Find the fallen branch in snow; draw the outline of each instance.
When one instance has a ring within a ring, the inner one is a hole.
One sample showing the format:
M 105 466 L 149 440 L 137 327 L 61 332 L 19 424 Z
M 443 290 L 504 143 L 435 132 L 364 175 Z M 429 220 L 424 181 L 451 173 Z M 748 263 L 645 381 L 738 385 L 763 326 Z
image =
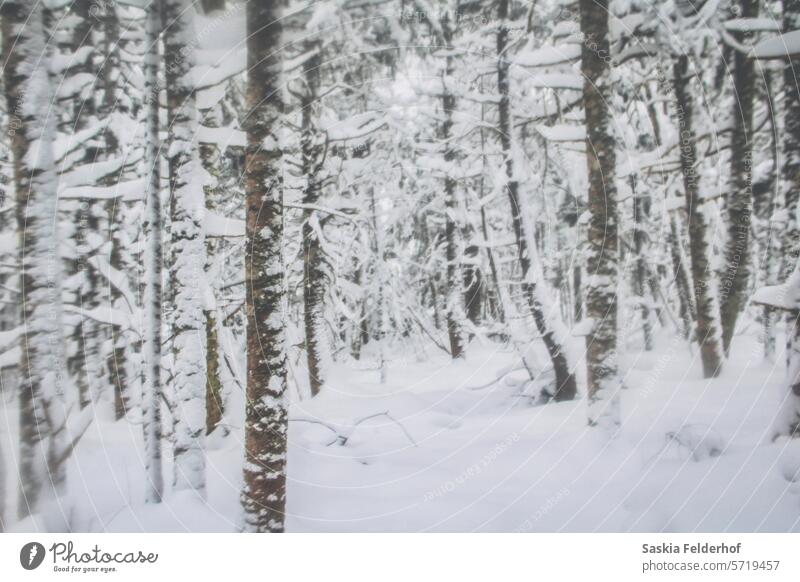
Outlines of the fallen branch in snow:
M 298 418 L 294 419 L 290 418 L 289 422 L 302 422 L 320 425 L 334 433 L 336 437 L 324 446 L 330 446 L 337 443 L 341 446 L 345 446 L 359 425 L 366 421 L 377 417 L 384 416 L 398 426 L 409 441 L 414 447 L 418 447 L 417 443 L 403 425 L 393 417 L 386 411 L 384 411 L 366 416 L 359 419 L 354 422 L 350 431 L 346 435 L 334 426 L 318 419 Z

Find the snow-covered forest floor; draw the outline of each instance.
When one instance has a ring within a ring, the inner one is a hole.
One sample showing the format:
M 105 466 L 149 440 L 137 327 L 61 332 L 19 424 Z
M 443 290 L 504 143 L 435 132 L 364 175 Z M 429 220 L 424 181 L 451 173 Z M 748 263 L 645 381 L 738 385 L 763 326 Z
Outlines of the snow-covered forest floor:
M 426 362 L 395 354 L 390 360 L 384 385 L 373 360 L 333 366 L 325 393 L 291 405 L 286 531 L 800 531 L 800 441 L 785 438 L 771 443 L 772 424 L 781 402 L 782 352 L 773 364 L 764 360 L 757 337 L 739 336 L 722 377 L 703 381 L 699 360 L 684 343 L 663 335 L 652 352 L 632 351 L 621 360 L 626 388 L 622 394 L 623 426 L 614 440 L 586 426 L 586 400 L 536 406 L 526 394 L 527 375 L 514 351 L 475 340 L 463 362 L 432 354 Z M 192 492 L 168 493 L 162 505 L 143 505 L 144 463 L 141 427 L 132 419 L 97 418 L 69 464 L 69 478 L 73 486 L 62 507 L 79 531 L 235 531 L 240 518 L 242 418 L 230 416 L 208 442 L 208 503 L 200 502 Z M 15 431 L 16 409 L 5 398 L 0 431 Z M 13 531 L 39 530 L 48 525 L 27 520 L 15 524 Z M 576 337 L 571 349 L 580 351 L 583 341 Z M 10 474 L 5 490 L 15 493 Z

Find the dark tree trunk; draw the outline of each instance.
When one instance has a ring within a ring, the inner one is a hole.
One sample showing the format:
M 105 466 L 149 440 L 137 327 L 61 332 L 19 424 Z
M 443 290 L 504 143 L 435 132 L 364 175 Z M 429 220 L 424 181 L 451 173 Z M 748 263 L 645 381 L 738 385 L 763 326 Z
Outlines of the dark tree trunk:
M 313 397 L 319 393 L 324 381 L 322 368 L 323 328 L 323 310 L 325 274 L 323 268 L 323 259 L 318 232 L 322 228 L 316 211 L 311 208 L 319 202 L 322 187 L 320 173 L 323 162 L 324 148 L 319 135 L 315 128 L 317 102 L 320 83 L 321 49 L 317 41 L 307 43 L 306 49 L 310 54 L 303 66 L 304 84 L 304 92 L 301 101 L 301 128 L 302 172 L 306 182 L 303 192 L 304 203 L 302 232 L 304 277 L 303 286 L 305 345 L 310 390 Z
M 466 316 L 474 326 L 480 325 L 483 299 L 483 295 L 482 291 L 483 287 L 481 271 L 478 264 L 479 248 L 473 245 L 465 248 L 465 257 L 468 262 L 463 271 L 465 296 Z
M 784 250 L 783 254 L 784 258 L 782 273 L 784 281 L 792 273 L 800 256 L 800 221 L 798 221 L 798 202 L 800 198 L 800 55 L 796 54 L 786 59 L 783 74 L 784 92 L 783 115 L 784 124 L 783 141 L 783 164 L 781 168 L 781 188 L 788 217 L 788 222 L 783 241 Z M 800 30 L 800 0 L 783 0 L 783 31 Z
M 277 0 L 247 3 L 247 41 L 248 57 L 245 190 L 247 208 L 245 270 L 247 318 L 247 403 L 245 422 L 245 439 L 246 457 L 242 498 L 245 531 L 282 532 L 284 528 L 286 495 L 286 466 L 288 423 L 288 412 L 285 398 L 286 384 L 285 326 L 283 310 L 283 269 L 282 258 L 283 220 L 283 184 L 281 164 L 280 127 L 283 105 L 281 94 L 282 44 L 283 40 L 281 19 L 284 6 Z
M 74 217 L 76 228 L 75 236 L 77 259 L 70 264 L 70 270 L 80 274 L 77 291 L 77 307 L 89 311 L 100 306 L 99 283 L 96 271 L 90 265 L 90 261 L 99 251 L 98 242 L 101 230 L 102 205 L 95 200 L 83 199 L 77 206 Z M 94 319 L 82 317 L 72 332 L 76 348 L 70 362 L 70 368 L 77 384 L 81 408 L 90 404 L 98 395 L 104 374 L 100 349 L 101 342 L 99 325 Z M 88 124 L 95 120 L 94 88 L 98 81 L 92 53 L 65 75 L 72 76 L 87 74 L 96 77 L 86 99 L 76 95 L 65 105 L 69 113 L 63 131 L 73 134 L 87 128 Z M 96 18 L 90 12 L 91 0 L 76 0 L 70 8 L 74 25 L 70 49 L 74 55 L 86 47 L 93 47 Z M 93 163 L 99 153 L 81 144 L 82 157 L 77 164 Z
M 444 182 L 445 214 L 445 228 L 447 287 L 447 297 L 446 306 L 447 328 L 451 355 L 453 359 L 462 357 L 464 348 L 462 333 L 463 303 L 462 290 L 463 277 L 460 272 L 461 267 L 457 236 L 458 229 L 454 217 L 457 211 L 456 191 L 457 185 L 455 177 L 450 174 L 450 164 L 456 157 L 456 145 L 452 140 L 453 117 L 456 106 L 456 98 L 450 88 L 454 71 L 453 57 L 448 54 L 442 80 L 442 106 L 444 119 L 439 128 L 439 138 L 444 149 L 444 160 L 448 169 Z M 442 20 L 441 24 L 444 43 L 450 51 L 453 35 L 453 24 L 448 13 Z
M 731 144 L 731 188 L 727 200 L 727 228 L 728 232 L 721 288 L 721 320 L 723 348 L 728 354 L 738 318 L 746 301 L 751 247 L 750 239 L 751 217 L 753 207 L 752 176 L 753 119 L 755 84 L 755 65 L 753 59 L 738 49 L 734 54 L 733 84 L 734 88 L 734 123 Z M 741 18 L 755 18 L 758 14 L 758 0 L 740 0 Z M 734 33 L 738 41 L 745 44 L 752 37 L 753 33 Z
M 709 259 L 709 248 L 706 219 L 701 208 L 700 187 L 697 166 L 696 140 L 693 119 L 694 108 L 691 93 L 691 84 L 692 78 L 689 74 L 689 63 L 687 55 L 679 55 L 674 62 L 674 85 L 681 140 L 680 145 L 680 161 L 686 198 L 689 227 L 690 256 L 695 298 L 696 320 L 696 338 L 699 344 L 705 377 L 710 378 L 719 375 L 722 365 L 722 348 L 720 338 L 718 301 L 712 269 Z
M 647 261 L 649 260 L 649 244 L 648 229 L 650 209 L 650 200 L 648 196 L 634 190 L 634 200 L 633 204 L 634 220 L 634 246 L 636 254 L 635 263 L 634 289 L 639 305 L 643 334 L 645 351 L 653 351 L 653 329 L 648 297 L 648 289 L 649 269 Z
M 679 313 L 683 326 L 683 334 L 686 339 L 690 338 L 696 316 L 690 282 L 683 250 L 680 242 L 682 238 L 678 223 L 679 218 L 673 215 L 668 216 L 669 224 L 669 230 L 668 239 L 679 306 Z
M 584 102 L 587 134 L 586 143 L 589 182 L 588 205 L 590 216 L 588 228 L 587 276 L 585 301 L 586 315 L 594 323 L 586 339 L 587 351 L 587 384 L 589 400 L 589 425 L 616 426 L 620 424 L 618 393 L 621 383 L 618 372 L 617 351 L 617 291 L 619 276 L 617 194 L 614 179 L 616 171 L 615 142 L 611 127 L 611 110 L 610 65 L 603 55 L 609 55 L 608 0 L 580 0 L 580 12 L 581 28 L 584 38 L 581 69 L 584 77 Z
M 542 304 L 538 299 L 536 286 L 540 284 L 545 285 L 545 281 L 533 281 L 531 277 L 531 254 L 536 252 L 536 248 L 529 248 L 529 241 L 533 233 L 526 233 L 522 205 L 519 196 L 519 184 L 516 178 L 512 153 L 512 132 L 509 71 L 510 63 L 507 57 L 508 35 L 508 20 L 509 0 L 500 0 L 498 7 L 498 17 L 500 21 L 496 41 L 498 93 L 500 97 L 498 110 L 500 140 L 504 156 L 507 181 L 506 188 L 509 200 L 514 233 L 523 282 L 523 290 L 535 323 L 550 357 L 555 372 L 555 383 L 553 398 L 557 401 L 572 400 L 578 392 L 574 374 L 569 365 L 564 349 L 554 331 L 548 323 Z

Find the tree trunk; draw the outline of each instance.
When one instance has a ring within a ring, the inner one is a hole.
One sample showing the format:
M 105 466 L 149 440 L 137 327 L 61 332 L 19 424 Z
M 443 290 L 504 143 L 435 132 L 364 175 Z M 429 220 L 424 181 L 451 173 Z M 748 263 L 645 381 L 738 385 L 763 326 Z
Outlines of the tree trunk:
M 286 399 L 286 363 L 282 251 L 283 229 L 283 194 L 282 153 L 279 136 L 283 104 L 281 94 L 281 51 L 283 39 L 281 19 L 284 5 L 276 0 L 247 3 L 248 93 L 247 139 L 245 180 L 247 213 L 245 266 L 247 317 L 247 404 L 245 423 L 246 457 L 242 498 L 245 531 L 282 532 L 284 528 L 286 493 L 286 466 L 288 423 L 288 411 Z
M 689 276 L 686 266 L 686 261 L 680 241 L 682 229 L 677 225 L 678 217 L 671 213 L 667 218 L 669 222 L 668 245 L 669 245 L 679 306 L 679 313 L 683 326 L 683 334 L 685 339 L 690 339 L 693 326 L 696 316 L 696 312 L 692 298 L 691 287 Z
M 166 27 L 163 33 L 169 138 L 168 161 L 171 204 L 171 237 L 169 249 L 169 263 L 172 345 L 174 364 L 172 385 L 174 389 L 173 415 L 174 490 L 193 490 L 204 498 L 206 484 L 204 447 L 206 423 L 206 320 L 204 312 L 206 285 L 204 270 L 206 262 L 205 227 L 203 223 L 204 195 L 199 179 L 199 161 L 195 137 L 197 133 L 196 103 L 191 76 L 193 61 L 193 9 L 188 0 L 165 0 L 163 21 Z
M 145 207 L 145 224 L 144 231 L 147 242 L 144 251 L 145 296 L 144 301 L 144 355 L 143 424 L 146 471 L 147 478 L 145 499 L 149 503 L 160 503 L 163 493 L 161 403 L 163 398 L 161 379 L 162 332 L 162 285 L 163 251 L 162 243 L 163 219 L 160 184 L 159 98 L 158 70 L 160 60 L 158 40 L 161 32 L 161 15 L 159 9 L 152 6 L 146 15 L 146 52 L 144 60 L 146 126 L 145 163 L 148 177 Z
M 224 244 L 224 239 L 208 237 L 206 241 L 206 259 L 205 270 L 207 282 L 209 286 L 207 297 L 204 303 L 206 343 L 206 434 L 213 432 L 223 417 L 224 411 L 224 393 L 220 370 L 221 360 L 217 314 L 217 303 L 219 286 L 224 274 L 221 270 L 217 254 Z M 225 153 L 218 144 L 202 143 L 199 147 L 200 160 L 209 178 L 203 186 L 205 207 L 208 212 L 217 212 L 225 193 L 226 187 L 224 157 Z M 218 128 L 223 126 L 223 109 L 221 101 L 210 108 L 200 110 L 200 124 L 205 127 Z
M 726 245 L 721 294 L 721 321 L 724 352 L 728 354 L 738 318 L 745 304 L 749 276 L 751 216 L 753 208 L 752 176 L 753 117 L 755 85 L 755 64 L 748 54 L 738 50 L 734 54 L 733 84 L 734 88 L 734 123 L 731 144 L 731 189 L 727 201 L 727 223 L 728 236 Z M 740 0 L 742 18 L 755 18 L 758 14 L 758 0 Z M 752 38 L 753 33 L 733 33 L 741 44 Z
M 460 272 L 460 256 L 457 237 L 458 229 L 455 220 L 457 210 L 456 191 L 457 185 L 456 178 L 451 175 L 452 170 L 450 164 L 456 157 L 456 144 L 452 142 L 453 115 L 456 107 L 456 98 L 450 88 L 454 71 L 453 57 L 448 54 L 442 78 L 442 107 L 444 119 L 439 128 L 439 138 L 444 150 L 444 159 L 447 173 L 444 182 L 445 216 L 445 229 L 447 289 L 446 311 L 447 327 L 451 357 L 455 359 L 462 357 L 464 349 L 461 325 L 464 317 L 462 287 L 463 278 Z M 450 20 L 450 15 L 446 13 L 441 23 L 443 39 L 446 49 L 450 50 L 453 34 L 452 24 Z
M 528 243 L 534 233 L 525 231 L 523 209 L 519 195 L 519 183 L 515 177 L 512 147 L 512 132 L 509 71 L 510 63 L 506 56 L 509 30 L 507 24 L 509 5 L 508 0 L 500 0 L 498 11 L 499 25 L 496 41 L 498 92 L 500 97 L 499 106 L 499 129 L 501 145 L 503 151 L 507 181 L 506 186 L 510 204 L 512 223 L 523 280 L 523 291 L 534 318 L 535 324 L 544 342 L 554 368 L 555 382 L 553 397 L 556 401 L 572 400 L 578 391 L 573 371 L 568 361 L 562 342 L 565 338 L 560 338 L 550 326 L 536 286 L 547 284 L 543 281 L 535 281 L 531 276 L 532 257 L 536 252 L 535 245 Z
M 617 292 L 619 276 L 618 251 L 618 224 L 615 176 L 615 140 L 610 126 L 611 112 L 610 65 L 605 55 L 609 55 L 608 0 L 580 0 L 581 30 L 584 36 L 581 70 L 584 77 L 584 101 L 587 137 L 586 143 L 589 184 L 588 205 L 590 216 L 588 228 L 587 275 L 585 308 L 587 317 L 594 323 L 586 339 L 587 349 L 587 383 L 589 402 L 589 424 L 613 427 L 620 425 L 619 390 L 622 384 L 618 373 L 617 350 Z
M 99 80 L 104 94 L 98 105 L 98 117 L 102 119 L 111 119 L 117 114 L 131 114 L 120 105 L 118 98 L 117 78 L 120 73 L 119 22 L 115 3 L 102 4 L 102 11 L 99 15 L 102 23 L 103 43 L 103 60 L 99 73 Z M 106 371 L 109 384 L 113 386 L 115 419 L 120 420 L 126 415 L 130 396 L 128 385 L 128 351 L 133 348 L 129 342 L 131 334 L 119 325 L 111 327 L 111 349 L 106 360 Z M 111 244 L 110 257 L 110 266 L 121 272 L 126 272 L 126 265 L 122 263 L 125 241 L 122 226 L 125 219 L 123 201 L 112 199 L 106 203 L 105 214 L 108 219 L 109 239 Z M 113 128 L 111 123 L 104 133 L 104 157 L 109 158 L 116 157 L 122 149 Z M 123 299 L 122 294 L 115 285 L 110 285 L 110 305 L 115 308 Z
M 783 262 L 781 267 L 782 279 L 787 279 L 794 270 L 800 258 L 800 221 L 798 215 L 800 196 L 800 55 L 796 54 L 786 58 L 783 73 L 784 96 L 783 103 L 783 162 L 780 173 L 780 189 L 783 194 L 787 220 L 783 243 Z M 783 30 L 787 32 L 800 29 L 800 0 L 783 0 Z M 788 316 L 787 321 L 787 342 L 791 341 L 793 335 L 792 331 L 796 317 Z
M 634 214 L 634 245 L 636 253 L 635 264 L 634 289 L 639 305 L 643 334 L 645 351 L 653 351 L 653 328 L 647 291 L 649 248 L 649 241 L 648 232 L 650 208 L 650 200 L 648 195 L 638 192 L 634 190 L 633 210 Z
M 76 292 L 78 308 L 89 311 L 100 307 L 99 283 L 96 271 L 91 267 L 89 261 L 97 254 L 103 241 L 100 237 L 101 229 L 102 205 L 93 199 L 85 199 L 78 202 L 73 218 L 75 225 L 76 258 L 69 269 L 79 275 Z M 81 408 L 85 407 L 98 397 L 104 374 L 100 349 L 100 327 L 96 321 L 83 316 L 73 330 L 73 339 L 77 348 L 71 359 L 70 366 L 78 387 Z M 94 92 L 98 72 L 93 65 L 93 52 L 65 74 L 67 83 L 81 75 L 90 75 L 95 78 L 89 90 L 74 95 L 64 106 L 68 111 L 62 132 L 72 135 L 87 128 L 90 124 L 96 122 Z M 70 50 L 75 54 L 87 47 L 93 47 L 93 38 L 96 18 L 90 14 L 91 0 L 75 0 L 70 11 L 73 26 Z M 82 155 L 77 162 L 77 166 L 95 161 L 99 153 L 82 144 L 74 143 Z M 60 169 L 65 172 L 73 170 L 74 165 Z
M 697 170 L 696 138 L 693 122 L 693 104 L 691 94 L 691 78 L 688 73 L 688 56 L 680 55 L 674 60 L 674 87 L 681 140 L 680 161 L 686 197 L 689 226 L 690 256 L 695 297 L 696 321 L 696 338 L 699 344 L 705 377 L 710 378 L 719 375 L 722 365 L 722 350 L 720 334 L 718 301 L 715 283 L 710 262 L 706 218 L 703 212 L 699 189 L 699 177 Z
M 56 178 L 52 147 L 55 135 L 55 115 L 47 115 L 55 97 L 45 64 L 49 57 L 42 4 L 12 1 L 4 2 L 1 7 L 5 89 L 11 136 L 18 230 L 20 238 L 20 304 L 22 325 L 19 397 L 20 447 L 18 465 L 20 489 L 18 512 L 20 519 L 39 511 L 44 502 L 61 494 L 65 485 L 65 428 L 67 405 L 65 397 L 65 355 L 63 350 L 61 297 L 62 267 L 59 255 Z
M 470 245 L 465 250 L 465 257 L 467 261 L 463 272 L 465 295 L 466 317 L 474 326 L 480 325 L 483 300 L 483 279 L 479 263 L 479 247 L 476 245 Z
M 322 366 L 324 329 L 323 310 L 325 274 L 323 268 L 323 259 L 319 236 L 321 226 L 317 212 L 309 208 L 318 204 L 322 189 L 320 172 L 325 149 L 315 128 L 317 100 L 320 83 L 321 47 L 317 41 L 309 41 L 305 49 L 310 55 L 305 61 L 303 66 L 304 84 L 304 92 L 301 99 L 301 126 L 302 172 L 306 182 L 303 191 L 303 203 L 304 203 L 302 233 L 304 277 L 303 286 L 305 345 L 310 390 L 313 397 L 319 393 L 324 381 Z

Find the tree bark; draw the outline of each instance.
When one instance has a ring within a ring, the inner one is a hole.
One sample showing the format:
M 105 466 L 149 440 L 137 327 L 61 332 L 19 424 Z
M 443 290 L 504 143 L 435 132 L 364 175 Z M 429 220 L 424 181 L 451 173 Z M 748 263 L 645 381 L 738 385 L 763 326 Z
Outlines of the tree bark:
M 20 487 L 18 514 L 20 518 L 39 511 L 45 502 L 60 495 L 64 490 L 66 478 L 64 465 L 67 404 L 65 392 L 65 354 L 63 349 L 61 292 L 62 266 L 59 251 L 56 178 L 52 146 L 55 135 L 55 116 L 48 113 L 54 98 L 51 81 L 45 65 L 50 55 L 46 42 L 45 11 L 40 3 L 10 0 L 1 5 L 4 77 L 16 196 L 17 227 L 20 239 L 20 304 L 22 325 L 19 397 L 20 446 L 18 468 Z
M 584 79 L 584 102 L 587 134 L 586 143 L 589 182 L 588 203 L 590 216 L 588 228 L 587 275 L 585 308 L 587 317 L 593 321 L 592 329 L 586 338 L 587 348 L 587 383 L 589 402 L 589 424 L 613 427 L 620 425 L 619 392 L 621 384 L 618 372 L 617 349 L 617 291 L 619 278 L 617 192 L 614 178 L 616 170 L 615 141 L 610 125 L 611 117 L 611 102 L 608 15 L 608 0 L 580 0 L 580 26 L 584 37 L 581 68 Z
M 303 212 L 302 236 L 303 252 L 303 278 L 304 326 L 307 368 L 309 377 L 309 384 L 312 396 L 318 395 L 324 382 L 322 366 L 324 335 L 323 309 L 325 276 L 323 268 L 323 257 L 319 237 L 319 231 L 322 227 L 317 214 L 311 207 L 318 204 L 322 191 L 320 171 L 324 158 L 324 148 L 315 127 L 317 102 L 320 83 L 320 67 L 322 62 L 321 47 L 319 41 L 309 41 L 305 49 L 310 55 L 303 65 L 304 91 L 301 100 L 301 128 L 302 172 L 306 182 L 303 191 L 303 202 L 306 207 Z
M 102 243 L 101 234 L 101 218 L 104 213 L 101 203 L 91 199 L 85 199 L 78 202 L 73 219 L 76 227 L 75 238 L 77 256 L 70 266 L 70 270 L 79 275 L 76 292 L 78 308 L 89 311 L 100 307 L 99 284 L 97 274 L 88 261 L 96 255 Z M 87 406 L 98 397 L 104 374 L 100 349 L 100 327 L 94 319 L 82 317 L 72 332 L 76 348 L 70 359 L 70 367 L 78 387 L 81 408 Z M 93 65 L 93 52 L 64 74 L 66 83 L 80 75 L 92 75 L 95 79 L 88 90 L 75 95 L 63 107 L 67 110 L 66 119 L 62 131 L 72 135 L 87 128 L 91 123 L 96 122 L 94 91 L 98 72 Z M 74 55 L 87 47 L 93 47 L 95 24 L 95 19 L 90 13 L 91 0 L 76 0 L 72 5 L 70 13 L 73 25 L 70 49 Z M 95 162 L 98 152 L 81 144 L 75 144 L 83 156 L 78 159 L 77 165 Z M 73 170 L 71 166 L 60 170 L 65 171 Z
M 787 220 L 783 243 L 783 261 L 781 267 L 782 278 L 787 279 L 794 270 L 800 259 L 800 221 L 798 217 L 800 197 L 800 55 L 796 54 L 786 58 L 783 71 L 784 98 L 783 103 L 783 162 L 780 173 L 780 189 L 783 194 Z M 800 0 L 783 0 L 783 30 L 787 32 L 800 29 Z M 796 317 L 787 316 L 787 326 L 793 330 Z M 787 343 L 792 342 L 793 332 L 787 331 Z
M 519 195 L 519 183 L 515 175 L 512 147 L 512 131 L 509 70 L 510 62 L 507 57 L 509 0 L 500 0 L 498 7 L 498 17 L 500 21 L 496 41 L 498 93 L 500 97 L 498 110 L 499 116 L 499 130 L 501 145 L 503 151 L 507 182 L 506 189 L 509 199 L 512 223 L 523 282 L 523 292 L 530 308 L 538 331 L 541 335 L 554 369 L 555 383 L 553 398 L 557 401 L 572 400 L 577 392 L 577 385 L 562 342 L 550 325 L 539 297 L 537 286 L 546 282 L 533 280 L 531 271 L 533 254 L 537 252 L 535 246 L 528 243 L 534 234 L 525 230 L 522 202 Z
M 145 448 L 146 480 L 145 500 L 149 503 L 159 503 L 163 496 L 163 486 L 161 406 L 163 394 L 161 380 L 162 332 L 162 290 L 163 248 L 162 243 L 163 221 L 160 185 L 159 94 L 158 71 L 160 59 L 159 50 L 159 38 L 161 31 L 161 0 L 154 0 L 146 16 L 146 53 L 144 59 L 146 125 L 145 161 L 147 173 L 147 188 L 145 206 L 145 224 L 144 231 L 147 241 L 144 252 L 145 295 L 144 300 L 145 323 L 144 356 L 143 427 Z
M 242 498 L 245 530 L 261 532 L 283 532 L 285 525 L 287 436 L 288 432 L 288 409 L 286 399 L 286 363 L 282 250 L 283 230 L 283 196 L 282 153 L 279 136 L 283 104 L 281 94 L 282 44 L 283 40 L 281 19 L 284 5 L 277 0 L 247 3 L 248 92 L 247 139 L 245 181 L 247 211 L 245 267 L 247 319 L 247 404 L 245 423 L 246 457 Z
M 720 334 L 718 299 L 716 293 L 716 287 L 709 258 L 709 248 L 706 218 L 703 212 L 700 195 L 695 132 L 693 122 L 694 109 L 691 94 L 691 80 L 688 69 L 689 64 L 687 55 L 679 55 L 673 64 L 674 85 L 680 134 L 680 161 L 686 198 L 689 227 L 690 257 L 695 298 L 696 320 L 696 336 L 700 349 L 705 378 L 715 377 L 720 373 L 722 365 L 722 350 Z
M 453 56 L 447 55 L 445 59 L 445 69 L 442 76 L 442 107 L 444 119 L 439 128 L 439 138 L 444 149 L 444 158 L 447 174 L 444 181 L 446 266 L 447 284 L 446 316 L 451 358 L 456 359 L 462 357 L 464 350 L 462 331 L 463 312 L 462 277 L 460 270 L 460 256 L 457 235 L 458 230 L 455 220 L 457 209 L 456 192 L 457 184 L 450 165 L 456 158 L 456 145 L 452 141 L 453 116 L 456 106 L 456 98 L 450 87 L 454 70 Z M 441 25 L 443 40 L 446 50 L 451 50 L 453 35 L 453 24 L 448 13 L 442 18 Z
M 647 291 L 649 246 L 648 228 L 649 224 L 650 204 L 649 196 L 634 189 L 633 211 L 634 215 L 634 245 L 636 253 L 635 264 L 634 290 L 639 304 L 645 351 L 653 351 L 653 328 Z
M 755 84 L 755 67 L 753 59 L 738 49 L 734 54 L 733 86 L 734 90 L 734 124 L 731 142 L 731 188 L 727 201 L 727 237 L 721 293 L 721 316 L 723 350 L 728 354 L 738 318 L 745 304 L 750 269 L 749 265 L 751 249 L 750 234 L 753 207 L 752 174 L 753 119 Z M 741 18 L 755 18 L 758 14 L 758 0 L 740 0 Z M 740 43 L 746 44 L 752 33 L 734 33 Z
M 205 474 L 206 384 L 206 320 L 204 312 L 206 285 L 204 270 L 206 262 L 205 227 L 203 223 L 204 193 L 199 180 L 199 158 L 195 139 L 197 128 L 196 102 L 191 75 L 193 63 L 193 8 L 188 0 L 165 0 L 163 21 L 166 27 L 163 33 L 169 138 L 168 161 L 171 204 L 171 236 L 169 248 L 169 263 L 172 345 L 174 364 L 171 384 L 174 388 L 173 409 L 173 443 L 174 465 L 173 486 L 175 490 L 192 490 L 205 497 L 206 478 Z

